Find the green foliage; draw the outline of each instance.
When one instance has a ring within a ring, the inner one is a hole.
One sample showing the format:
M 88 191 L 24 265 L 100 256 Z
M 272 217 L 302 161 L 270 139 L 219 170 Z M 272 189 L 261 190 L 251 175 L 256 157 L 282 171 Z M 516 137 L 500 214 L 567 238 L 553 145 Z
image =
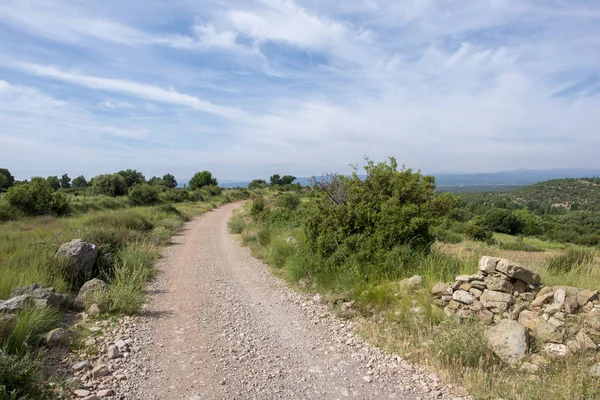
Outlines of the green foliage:
M 250 207 L 250 214 L 253 218 L 258 216 L 264 211 L 265 207 L 265 202 L 263 197 L 257 197 L 251 202 Z
M 218 185 L 217 179 L 212 177 L 212 173 L 208 171 L 202 171 L 194 174 L 194 175 L 189 181 L 188 185 L 191 190 L 194 190 L 202 188 L 206 186 L 214 186 Z
M 46 180 L 47 182 L 52 189 L 56 191 L 57 190 L 61 187 L 61 185 L 60 181 L 57 176 L 50 176 L 46 178 Z
M 428 251 L 434 240 L 429 228 L 440 220 L 450 208 L 451 195 L 439 195 L 435 190 L 435 181 L 433 177 L 422 175 L 409 169 L 399 169 L 396 160 L 391 158 L 389 162 L 376 164 L 369 160 L 365 168 L 367 175 L 363 181 L 355 171 L 352 177 L 333 176 L 328 179 L 317 183 L 317 195 L 314 202 L 314 206 L 307 218 L 306 231 L 308 240 L 314 252 L 324 258 L 334 257 L 341 252 L 353 254 L 363 263 L 382 264 L 389 251 L 398 246 L 408 245 L 416 251 Z
M 160 189 L 155 186 L 147 184 L 140 184 L 132 187 L 129 191 L 129 197 L 131 204 L 136 206 L 143 205 L 152 205 L 156 204 L 160 202 L 159 193 L 160 195 Z
M 168 188 L 174 189 L 176 188 L 178 183 L 177 182 L 175 178 L 172 174 L 166 173 L 168 174 L 163 175 L 162 180 L 164 185 Z
M 46 214 L 55 215 L 63 215 L 69 212 L 69 200 L 61 193 L 56 193 L 50 186 L 48 182 L 40 178 L 35 178 L 29 183 L 16 185 L 10 188 L 6 194 L 6 198 L 9 204 L 27 215 L 42 215 Z
M 122 170 L 116 173 L 123 177 L 125 181 L 127 188 L 131 188 L 135 185 L 140 185 L 146 183 L 146 180 L 143 174 L 136 170 L 128 169 L 126 170 Z
M 15 183 L 15 179 L 8 169 L 4 168 L 0 168 L 0 192 L 8 189 L 14 185 Z
M 0 400 L 13 400 L 22 399 L 49 400 L 57 398 L 49 386 L 46 385 L 41 375 L 42 367 L 41 361 L 30 355 L 17 357 L 7 354 L 4 350 L 0 349 Z
M 248 189 L 258 189 L 263 188 L 267 186 L 267 182 L 265 180 L 261 179 L 255 179 L 248 184 Z
M 120 174 L 105 174 L 94 177 L 91 182 L 92 186 L 92 192 L 97 195 L 104 195 L 112 197 L 121 196 L 126 195 L 128 186 L 126 181 L 124 177 Z
M 280 207 L 292 210 L 296 209 L 300 203 L 300 198 L 297 194 L 293 193 L 284 193 L 282 194 L 281 194 L 277 197 L 276 204 Z
M 433 337 L 430 350 L 442 363 L 450 366 L 459 365 L 465 367 L 473 367 L 486 368 L 496 363 L 493 353 L 489 351 L 487 340 L 485 332 L 485 327 L 474 323 L 459 323 L 457 319 L 449 319 L 440 324 Z
M 185 190 L 173 189 L 168 189 L 165 191 L 160 193 L 159 196 L 160 201 L 163 202 L 179 203 L 190 199 L 189 192 Z
M 291 175 L 284 175 L 282 178 L 279 174 L 275 174 L 270 177 L 270 184 L 274 186 L 278 186 L 289 185 L 296 179 L 296 177 Z
M 582 249 L 573 249 L 571 248 L 564 252 L 549 259 L 547 265 L 548 271 L 554 274 L 562 274 L 570 272 L 572 270 L 593 262 L 595 255 L 593 251 Z
M 72 183 L 72 187 L 75 188 L 84 188 L 89 186 L 88 182 L 87 181 L 83 175 L 82 175 L 73 179 Z
M 521 233 L 523 229 L 522 225 L 517 217 L 513 214 L 511 210 L 500 208 L 491 208 L 483 217 L 483 223 L 486 228 L 491 230 L 497 232 L 515 235 Z
M 471 240 L 479 241 L 490 244 L 493 243 L 493 233 L 485 228 L 481 226 L 475 221 L 472 221 L 464 225 L 464 232 L 468 238 L 473 239 Z
M 63 174 L 61 178 L 60 179 L 60 184 L 61 188 L 66 189 L 70 188 L 71 186 L 71 178 L 67 175 L 69 174 Z

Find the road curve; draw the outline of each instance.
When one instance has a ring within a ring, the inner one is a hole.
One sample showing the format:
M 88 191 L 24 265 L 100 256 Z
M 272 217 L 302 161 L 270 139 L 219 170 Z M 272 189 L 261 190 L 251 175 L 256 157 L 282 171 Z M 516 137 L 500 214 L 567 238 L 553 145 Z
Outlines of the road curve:
M 242 247 L 234 236 L 228 233 L 227 223 L 238 203 L 224 206 L 191 220 L 174 239 L 174 244 L 165 250 L 158 266 L 159 274 L 149 287 L 150 299 L 141 319 L 138 334 L 142 349 L 132 356 L 130 373 L 121 398 L 130 399 L 383 399 L 431 399 L 450 398 L 435 375 L 373 347 L 351 333 L 351 324 L 330 314 L 326 306 L 313 302 L 311 297 L 293 292 L 279 279 L 273 276 L 266 265 L 252 256 L 247 248 Z

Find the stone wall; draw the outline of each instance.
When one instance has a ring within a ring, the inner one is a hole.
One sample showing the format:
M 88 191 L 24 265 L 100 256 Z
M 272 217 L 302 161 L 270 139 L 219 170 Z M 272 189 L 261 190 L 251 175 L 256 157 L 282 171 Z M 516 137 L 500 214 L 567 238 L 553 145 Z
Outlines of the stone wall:
M 506 362 L 512 364 L 522 361 L 534 352 L 547 358 L 559 357 L 582 351 L 598 351 L 600 347 L 600 302 L 597 291 L 566 286 L 545 286 L 541 284 L 539 275 L 525 267 L 504 259 L 488 257 L 481 257 L 478 274 L 458 276 L 453 284 L 437 283 L 432 290 L 435 304 L 442 307 L 448 316 L 454 315 L 461 319 L 475 319 L 491 325 L 488 334 L 491 347 L 498 356 Z M 534 365 L 528 365 L 532 369 L 536 369 Z

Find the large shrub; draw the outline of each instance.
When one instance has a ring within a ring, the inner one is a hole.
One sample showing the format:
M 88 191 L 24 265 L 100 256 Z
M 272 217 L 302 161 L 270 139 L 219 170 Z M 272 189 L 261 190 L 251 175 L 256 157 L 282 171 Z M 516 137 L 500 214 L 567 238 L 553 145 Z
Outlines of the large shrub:
M 6 190 L 14 185 L 15 181 L 15 179 L 8 169 L 4 168 L 0 168 L 0 192 L 4 190 Z
M 451 196 L 438 194 L 435 189 L 435 179 L 430 176 L 424 176 L 409 169 L 399 169 L 395 159 L 391 157 L 389 163 L 376 164 L 369 160 L 365 168 L 367 175 L 363 180 L 358 175 L 356 169 L 351 177 L 331 175 L 315 182 L 317 194 L 315 198 L 313 210 L 307 221 L 306 232 L 312 250 L 326 259 L 343 250 L 343 254 L 354 253 L 363 262 L 379 264 L 383 262 L 390 251 L 398 246 L 408 246 L 414 250 L 427 252 L 435 239 L 430 231 L 430 227 L 446 214 L 452 201 Z
M 129 169 L 125 170 L 122 170 L 116 173 L 122 176 L 126 183 L 128 189 L 136 185 L 147 183 L 145 178 L 143 174 L 136 170 Z
M 293 193 L 283 193 L 277 197 L 276 204 L 280 207 L 292 210 L 296 209 L 300 203 L 300 198 L 297 194 Z
M 514 235 L 522 232 L 523 228 L 522 222 L 515 216 L 511 210 L 500 208 L 493 208 L 486 212 L 483 218 L 483 222 L 484 226 L 492 231 Z
M 134 205 L 151 205 L 156 204 L 160 202 L 159 193 L 160 195 L 160 188 L 152 185 L 146 184 L 136 185 L 131 188 L 129 192 L 129 196 L 130 202 Z
M 188 185 L 191 190 L 194 190 L 202 188 L 206 186 L 214 186 L 218 185 L 217 179 L 212 177 L 211 172 L 207 171 L 196 172 L 189 182 Z
M 94 177 L 92 180 L 92 193 L 99 195 L 105 195 L 113 197 L 126 195 L 128 186 L 124 178 L 119 174 L 105 174 Z
M 69 203 L 67 198 L 61 193 L 55 192 L 47 181 L 42 178 L 33 178 L 31 182 L 17 185 L 10 188 L 6 194 L 6 198 L 9 204 L 28 215 L 43 215 L 47 214 L 58 215 L 63 215 L 69 212 Z

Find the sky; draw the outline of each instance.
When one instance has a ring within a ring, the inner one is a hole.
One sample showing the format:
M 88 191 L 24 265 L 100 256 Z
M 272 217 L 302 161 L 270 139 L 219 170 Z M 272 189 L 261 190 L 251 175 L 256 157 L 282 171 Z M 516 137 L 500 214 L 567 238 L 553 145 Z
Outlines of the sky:
M 265 178 L 275 173 L 310 176 L 332 171 L 348 173 L 350 164 L 362 164 L 365 156 L 380 162 L 393 155 L 400 164 L 427 172 L 485 172 L 520 169 L 600 168 L 600 3 L 596 0 L 258 0 L 101 0 L 0 0 L 0 167 L 8 168 L 18 180 L 37 175 L 93 176 L 129 168 L 140 170 L 148 177 L 170 173 L 181 179 L 206 169 L 222 180 Z

